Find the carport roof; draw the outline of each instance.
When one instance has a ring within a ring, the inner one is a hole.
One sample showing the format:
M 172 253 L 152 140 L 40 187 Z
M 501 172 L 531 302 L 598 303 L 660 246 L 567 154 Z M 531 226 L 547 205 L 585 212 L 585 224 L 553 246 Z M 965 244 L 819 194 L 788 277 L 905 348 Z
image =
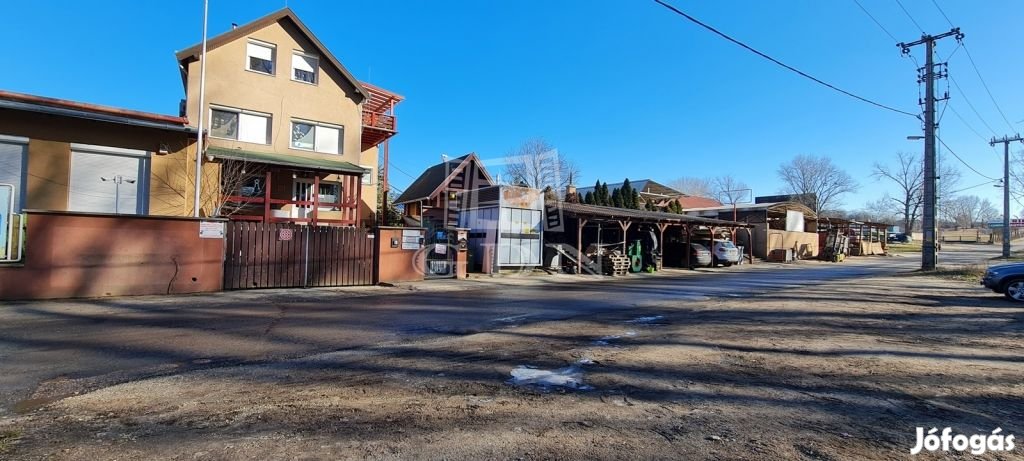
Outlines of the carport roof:
M 558 206 L 564 211 L 579 217 L 590 218 L 601 218 L 611 220 L 643 221 L 674 224 L 693 224 L 726 227 L 753 227 L 746 223 L 708 218 L 678 214 L 661 212 L 620 208 L 567 202 L 556 202 Z

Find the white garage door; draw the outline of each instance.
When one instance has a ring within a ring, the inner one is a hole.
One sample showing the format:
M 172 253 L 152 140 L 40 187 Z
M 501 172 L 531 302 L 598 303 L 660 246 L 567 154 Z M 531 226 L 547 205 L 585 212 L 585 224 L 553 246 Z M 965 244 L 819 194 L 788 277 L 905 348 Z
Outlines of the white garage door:
M 14 186 L 14 212 L 18 214 L 24 205 L 22 192 L 25 182 L 25 171 L 27 151 L 27 144 L 18 140 L 8 140 L 5 138 L 0 138 L 0 184 L 9 184 Z M 7 203 L 2 203 L 0 208 L 6 212 Z
M 74 211 L 129 214 L 145 214 L 147 202 L 148 153 L 141 151 L 94 147 L 85 147 L 72 145 L 69 196 L 69 210 Z

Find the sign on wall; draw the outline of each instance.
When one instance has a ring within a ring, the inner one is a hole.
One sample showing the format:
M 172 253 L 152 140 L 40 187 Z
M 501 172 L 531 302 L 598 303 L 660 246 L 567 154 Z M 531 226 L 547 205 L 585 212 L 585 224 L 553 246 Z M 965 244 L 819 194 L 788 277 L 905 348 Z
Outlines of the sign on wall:
M 225 234 L 225 223 L 220 221 L 201 221 L 199 227 L 199 238 L 210 239 L 224 238 Z
M 419 250 L 421 247 L 422 231 L 418 230 L 403 230 L 402 235 L 401 250 Z

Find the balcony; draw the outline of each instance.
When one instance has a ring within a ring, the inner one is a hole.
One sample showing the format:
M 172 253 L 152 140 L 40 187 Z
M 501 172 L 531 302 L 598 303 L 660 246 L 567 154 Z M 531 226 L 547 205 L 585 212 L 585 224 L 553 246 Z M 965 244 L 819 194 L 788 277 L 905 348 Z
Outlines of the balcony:
M 369 94 L 369 98 L 363 103 L 362 118 L 362 149 L 366 150 L 387 140 L 397 133 L 397 123 L 393 108 L 403 99 L 399 95 L 364 82 L 362 84 Z

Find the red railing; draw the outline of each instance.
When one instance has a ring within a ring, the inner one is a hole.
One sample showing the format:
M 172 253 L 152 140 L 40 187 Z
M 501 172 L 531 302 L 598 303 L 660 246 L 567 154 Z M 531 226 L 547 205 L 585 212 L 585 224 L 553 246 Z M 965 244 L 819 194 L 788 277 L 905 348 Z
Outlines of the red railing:
M 362 123 L 363 127 L 376 128 L 391 131 L 396 131 L 396 120 L 395 116 L 367 110 L 362 110 Z

